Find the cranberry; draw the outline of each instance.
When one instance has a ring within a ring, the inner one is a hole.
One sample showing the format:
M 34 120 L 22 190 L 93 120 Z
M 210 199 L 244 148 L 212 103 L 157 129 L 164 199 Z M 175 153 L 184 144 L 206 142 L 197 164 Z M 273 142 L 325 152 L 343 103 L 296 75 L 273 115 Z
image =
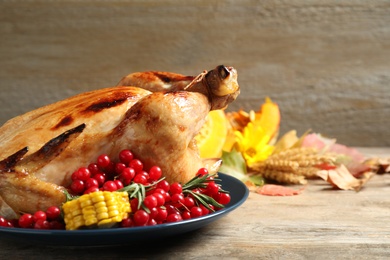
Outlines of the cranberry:
M 156 186 L 156 188 L 158 188 L 162 189 L 166 192 L 168 192 L 170 188 L 170 184 L 167 182 L 169 181 L 163 180 L 159 182 L 158 182 Z
M 172 183 L 170 186 L 170 190 L 169 190 L 171 194 L 178 194 L 182 193 L 182 186 L 181 184 L 176 182 L 177 183 Z
M 32 226 L 34 222 L 33 215 L 29 214 L 24 214 L 19 218 L 18 222 L 20 227 L 23 228 L 32 228 Z
M 111 162 L 110 158 L 105 154 L 101 154 L 103 155 L 98 156 L 97 160 L 97 164 L 100 169 L 104 169 L 109 166 Z
M 85 189 L 85 185 L 83 181 L 81 180 L 74 180 L 71 184 L 70 188 L 74 193 L 79 194 L 83 193 Z
M 134 226 L 134 222 L 133 222 L 132 218 L 126 218 L 124 219 L 123 219 L 121 223 L 121 227 L 132 227 Z
M 133 168 L 135 171 L 137 173 L 143 170 L 143 164 L 140 160 L 136 159 L 132 159 L 129 163 L 129 167 Z
M 165 197 L 160 193 L 158 193 L 154 192 L 153 195 L 156 199 L 157 203 L 157 207 L 162 206 L 165 204 Z
M 147 224 L 149 220 L 149 214 L 145 211 L 141 209 L 139 210 L 137 210 L 134 214 L 133 219 L 137 227 L 138 226 L 143 226 Z
M 143 202 L 144 204 L 149 210 L 153 208 L 157 207 L 157 200 L 155 196 L 153 195 L 150 195 L 146 196 Z
M 108 181 L 104 183 L 103 186 L 103 190 L 108 191 L 116 191 L 118 188 L 115 182 L 116 181 Z
M 127 164 L 131 163 L 130 162 L 134 157 L 131 151 L 129 150 L 122 150 L 119 154 L 119 159 L 122 163 Z
M 115 166 L 115 173 L 119 175 L 120 174 L 122 173 L 123 169 L 127 168 L 126 167 L 126 164 L 122 163 L 116 163 Z
M 50 229 L 50 225 L 48 221 L 46 220 L 44 220 L 40 219 L 36 221 L 34 225 L 34 229 Z
M 156 181 L 161 178 L 162 174 L 162 172 L 161 168 L 157 166 L 153 166 L 149 171 L 149 177 L 151 181 Z
M 55 220 L 59 218 L 61 214 L 61 212 L 60 208 L 55 206 L 53 206 L 49 207 L 46 211 L 46 213 L 47 219 L 51 220 Z
M 84 167 L 82 167 L 78 169 L 74 174 L 76 175 L 75 178 L 79 180 L 85 181 L 87 180 L 91 177 L 91 173 L 88 168 Z
M 208 168 L 200 168 L 197 173 L 198 176 L 203 176 L 208 174 L 209 173 L 207 169 Z
M 0 227 L 7 227 L 8 223 L 8 222 L 4 217 L 0 217 Z
M 192 219 L 193 218 L 202 216 L 203 212 L 201 208 L 196 206 L 192 207 L 190 211 Z
M 93 179 L 97 180 L 98 184 L 99 188 L 100 187 L 105 183 L 106 178 L 103 174 L 99 173 L 95 175 L 94 174 Z
M 178 213 L 172 213 L 174 214 L 169 214 L 167 217 L 166 221 L 169 223 L 170 222 L 177 222 L 182 220 L 182 218 L 180 214 Z
M 97 179 L 93 178 L 89 178 L 89 179 L 85 181 L 85 188 L 86 190 L 92 187 L 99 187 L 99 181 L 98 183 Z
M 146 184 L 147 182 L 147 177 L 145 175 L 141 174 L 136 174 L 133 180 L 136 183 L 142 184 Z
M 39 220 L 46 220 L 47 218 L 46 213 L 43 211 L 38 211 L 34 213 L 33 218 L 34 222 L 37 222 Z

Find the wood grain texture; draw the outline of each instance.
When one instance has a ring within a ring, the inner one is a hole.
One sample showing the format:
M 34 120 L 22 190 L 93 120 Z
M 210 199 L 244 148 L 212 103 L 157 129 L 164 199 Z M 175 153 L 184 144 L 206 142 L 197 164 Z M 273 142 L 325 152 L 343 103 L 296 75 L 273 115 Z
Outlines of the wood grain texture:
M 374 176 L 360 192 L 334 190 L 324 181 L 311 181 L 300 195 L 288 197 L 269 197 L 252 193 L 243 205 L 219 220 L 199 230 L 179 236 L 162 240 L 127 244 L 124 240 L 124 245 L 109 247 L 95 247 L 89 248 L 34 245 L 33 241 L 24 241 L 14 242 L 6 240 L 0 238 L 0 259 L 121 259 L 125 258 L 140 259 L 287 259 L 291 260 L 300 259 L 388 259 L 390 248 L 390 226 L 388 225 L 390 202 L 390 174 Z M 371 148 L 358 148 L 368 156 L 390 157 L 390 148 L 385 149 Z
M 282 113 L 281 134 L 293 128 L 302 133 L 308 129 L 329 135 L 348 145 L 367 146 L 390 146 L 390 86 L 390 2 L 385 0 L 304 1 L 300 0 L 287 1 L 275 0 L 259 1 L 251 0 L 231 1 L 227 0 L 217 1 L 202 0 L 194 1 L 119 1 L 54 1 L 44 0 L 20 1 L 2 0 L 0 4 L 0 124 L 12 117 L 32 109 L 84 91 L 115 85 L 123 76 L 131 72 L 149 70 L 162 70 L 194 75 L 220 64 L 232 65 L 238 69 L 242 94 L 230 109 L 257 110 L 265 97 L 269 96 L 280 105 Z

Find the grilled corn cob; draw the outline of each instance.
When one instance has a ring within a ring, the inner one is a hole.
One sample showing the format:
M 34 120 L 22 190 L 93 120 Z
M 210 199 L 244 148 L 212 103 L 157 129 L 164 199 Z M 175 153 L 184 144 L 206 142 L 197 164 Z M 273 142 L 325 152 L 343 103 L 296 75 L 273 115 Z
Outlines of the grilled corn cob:
M 69 201 L 63 204 L 62 208 L 64 213 L 64 219 L 66 227 L 66 230 L 75 230 L 84 227 L 99 227 L 103 226 L 106 227 L 122 221 L 122 219 L 127 218 L 127 217 L 131 210 L 128 194 L 127 192 L 119 192 L 97 191 L 89 194 L 85 194 L 74 200 Z

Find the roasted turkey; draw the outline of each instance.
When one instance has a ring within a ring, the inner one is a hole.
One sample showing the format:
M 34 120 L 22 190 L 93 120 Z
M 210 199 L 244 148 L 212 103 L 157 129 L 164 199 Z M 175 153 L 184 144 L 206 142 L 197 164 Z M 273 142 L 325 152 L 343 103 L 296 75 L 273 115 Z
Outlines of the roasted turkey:
M 146 169 L 154 165 L 160 166 L 166 179 L 170 182 L 176 181 L 184 183 L 194 176 L 199 168 L 208 167 L 212 172 L 218 169 L 219 163 L 201 160 L 194 138 L 204 123 L 209 110 L 224 108 L 239 95 L 239 86 L 237 82 L 237 73 L 234 68 L 221 65 L 212 70 L 204 72 L 195 77 L 165 72 L 150 72 L 134 73 L 125 77 L 114 87 L 101 89 L 80 94 L 53 104 L 45 106 L 9 120 L 0 129 L 0 215 L 10 218 L 25 212 L 33 213 L 38 210 L 44 210 L 53 205 L 60 205 L 65 201 L 64 188 L 71 183 L 71 174 L 78 168 L 96 160 L 97 156 L 103 153 L 115 158 L 122 149 L 129 149 L 144 162 Z

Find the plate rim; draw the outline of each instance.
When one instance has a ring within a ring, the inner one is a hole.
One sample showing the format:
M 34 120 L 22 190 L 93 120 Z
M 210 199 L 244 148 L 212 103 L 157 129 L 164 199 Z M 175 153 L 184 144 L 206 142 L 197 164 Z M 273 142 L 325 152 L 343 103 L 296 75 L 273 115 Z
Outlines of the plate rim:
M 224 180 L 240 187 L 239 188 L 243 190 L 243 194 L 232 204 L 222 209 L 200 217 L 177 222 L 160 224 L 152 226 L 140 227 L 118 228 L 89 229 L 77 230 L 43 230 L 16 228 L 0 227 L 0 234 L 9 236 L 10 237 L 19 237 L 24 236 L 29 237 L 38 236 L 38 241 L 31 241 L 34 242 L 40 242 L 42 239 L 46 241 L 49 237 L 58 236 L 62 239 L 68 239 L 71 237 L 84 237 L 107 235 L 120 235 L 143 234 L 141 233 L 147 234 L 151 232 L 158 232 L 170 229 L 176 227 L 187 227 L 188 231 L 187 232 L 203 227 L 229 213 L 243 204 L 249 196 L 249 190 L 243 182 L 230 175 L 218 172 L 218 176 L 221 180 L 222 186 Z M 79 245 L 81 246 L 89 245 L 87 241 L 83 243 Z M 194 227 L 198 222 L 200 224 L 198 228 Z M 184 232 L 175 232 L 178 233 L 186 233 Z M 73 243 L 69 243 L 69 245 L 73 245 Z

